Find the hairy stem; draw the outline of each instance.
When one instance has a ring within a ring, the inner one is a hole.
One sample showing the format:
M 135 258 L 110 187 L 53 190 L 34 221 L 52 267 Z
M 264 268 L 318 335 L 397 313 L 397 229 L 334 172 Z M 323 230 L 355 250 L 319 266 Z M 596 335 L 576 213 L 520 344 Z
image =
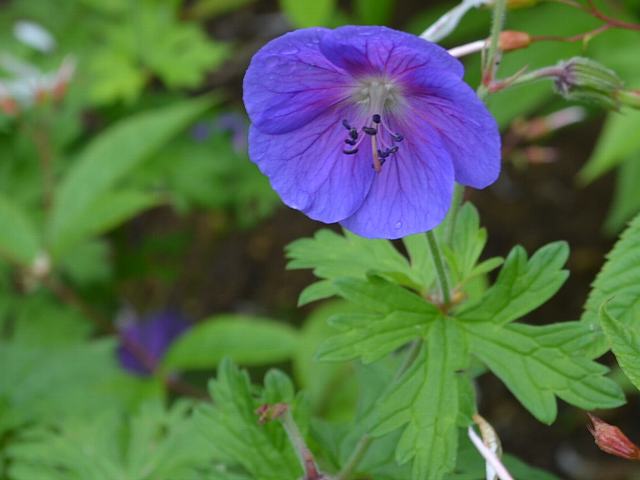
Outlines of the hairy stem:
M 449 221 L 447 225 L 446 234 L 445 236 L 447 245 L 450 245 L 452 241 L 456 222 L 458 213 L 462 204 L 464 195 L 464 186 L 456 182 L 454 185 L 454 192 L 453 196 L 452 205 L 448 215 L 449 215 Z
M 364 434 L 360 439 L 354 451 L 341 471 L 337 476 L 335 480 L 348 480 L 367 452 L 374 439 L 368 434 Z
M 506 8 L 506 0 L 496 0 L 493 7 L 492 24 L 491 31 L 486 54 L 484 58 L 482 70 L 482 85 L 479 94 L 482 97 L 486 96 L 487 92 L 483 86 L 490 84 L 494 77 L 497 69 L 496 64 L 500 53 L 498 49 L 500 36 L 504 23 Z
M 449 305 L 451 302 L 451 297 L 449 288 L 449 284 L 442 255 L 437 240 L 433 231 L 429 231 L 426 233 L 429 247 L 436 271 L 438 282 L 441 292 L 442 300 L 445 305 Z
M 302 435 L 293 417 L 289 408 L 288 407 L 281 417 L 281 421 L 289 439 L 289 440 L 297 454 L 302 467 L 305 473 L 304 480 L 318 480 L 322 478 L 311 452 L 306 444 Z

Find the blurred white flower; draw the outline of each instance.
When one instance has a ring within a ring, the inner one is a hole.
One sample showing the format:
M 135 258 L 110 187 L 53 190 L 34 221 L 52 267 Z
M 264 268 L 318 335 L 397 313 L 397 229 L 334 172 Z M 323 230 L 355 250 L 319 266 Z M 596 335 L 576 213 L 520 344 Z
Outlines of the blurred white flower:
M 44 27 L 37 23 L 30 21 L 17 21 L 14 25 L 13 31 L 15 38 L 30 47 L 44 53 L 48 53 L 54 50 L 56 46 L 56 42 L 54 38 Z
M 60 65 L 58 69 L 50 72 L 44 72 L 34 65 L 22 61 L 12 55 L 6 54 L 0 54 L 0 68 L 9 74 L 10 78 L 0 78 L 0 110 L 9 115 L 16 115 L 22 109 L 28 108 L 48 98 L 58 100 L 63 97 L 67 87 L 75 71 L 76 62 L 74 58 L 70 56 L 66 57 Z

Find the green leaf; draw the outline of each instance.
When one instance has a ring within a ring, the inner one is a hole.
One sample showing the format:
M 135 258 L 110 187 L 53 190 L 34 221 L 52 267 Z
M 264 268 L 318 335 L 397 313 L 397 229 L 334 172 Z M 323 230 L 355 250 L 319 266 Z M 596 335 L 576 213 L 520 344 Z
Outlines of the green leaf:
M 455 227 L 445 224 L 452 221 L 448 217 L 438 230 L 440 234 L 442 248 L 452 273 L 454 284 L 465 283 L 473 277 L 486 272 L 500 265 L 502 259 L 494 258 L 482 263 L 482 267 L 476 271 L 476 265 L 487 241 L 487 230 L 480 227 L 480 221 L 477 209 L 468 202 L 461 206 L 455 221 Z M 451 228 L 455 228 L 455 235 L 452 236 L 450 246 L 444 234 Z
M 28 217 L 17 204 L 7 197 L 0 195 L 0 254 L 12 261 L 25 265 L 30 265 L 34 260 L 40 249 L 40 238 L 35 228 Z
M 612 235 L 619 232 L 625 225 L 630 220 L 640 211 L 640 196 L 638 193 L 637 187 L 640 182 L 640 154 L 635 154 L 623 161 L 616 173 L 616 184 L 613 201 L 608 213 L 605 225 L 605 232 Z
M 144 62 L 171 88 L 186 87 L 194 88 L 200 86 L 207 71 L 215 69 L 228 57 L 230 50 L 227 46 L 208 38 L 199 25 L 177 20 L 175 13 L 166 8 L 155 7 L 143 9 L 143 14 L 134 27 L 144 34 L 137 44 Z
M 271 320 L 237 315 L 221 315 L 212 317 L 200 323 L 176 340 L 169 350 L 163 362 L 164 367 L 174 369 L 207 369 L 215 367 L 225 357 L 229 357 L 235 362 L 245 365 L 265 365 L 288 360 L 295 352 L 298 333 L 288 325 Z
M 520 246 L 513 248 L 504 264 L 494 285 L 486 291 L 484 295 L 476 301 L 463 305 L 455 316 L 464 322 L 491 322 L 497 324 L 505 324 L 521 317 L 541 305 L 554 295 L 568 277 L 568 271 L 561 269 L 567 259 L 569 252 L 567 242 L 555 242 L 539 249 L 528 261 L 526 251 Z
M 167 412 L 159 402 L 149 402 L 133 415 L 126 417 L 112 410 L 96 410 L 90 422 L 73 419 L 64 422 L 56 429 L 39 426 L 25 430 L 8 449 L 8 455 L 11 460 L 11 478 L 17 480 L 31 480 L 35 478 L 44 478 L 54 480 L 111 480 L 115 478 L 170 480 L 178 479 L 201 480 L 210 480 L 214 471 L 213 456 L 207 444 L 190 415 L 190 403 L 178 402 Z
M 298 339 L 296 352 L 293 358 L 293 368 L 297 383 L 307 396 L 312 410 L 328 414 L 331 419 L 348 419 L 352 417 L 352 411 L 357 399 L 357 387 L 353 381 L 354 368 L 352 364 L 321 362 L 317 361 L 316 353 L 320 345 L 328 338 L 335 334 L 335 330 L 328 325 L 327 319 L 337 314 L 356 313 L 360 308 L 343 301 L 332 301 L 317 308 L 305 320 Z
M 603 132 L 600 136 L 594 152 L 589 160 L 579 173 L 579 180 L 584 184 L 589 183 L 619 164 L 628 157 L 640 151 L 640 136 L 636 134 L 640 129 L 640 111 L 625 110 L 623 113 L 617 112 L 610 113 L 604 128 Z
M 632 325 L 640 315 L 640 214 L 630 224 L 612 250 L 607 256 L 607 260 L 592 285 L 592 289 L 586 302 L 581 320 L 591 329 L 595 331 L 599 330 L 599 310 L 602 303 L 607 302 L 607 311 L 614 318 L 626 325 Z M 593 346 L 593 354 L 602 355 L 607 349 L 606 342 L 603 336 L 600 336 Z
M 611 316 L 607 311 L 606 304 L 600 309 L 600 323 L 619 364 L 627 376 L 640 391 L 640 316 L 634 324 L 633 327 L 623 324 Z
M 350 278 L 339 279 L 334 282 L 339 294 L 362 309 L 363 313 L 349 313 L 335 316 L 330 319 L 331 325 L 342 331 L 339 335 L 330 338 L 321 345 L 318 354 L 322 360 L 341 361 L 360 357 L 364 363 L 370 363 L 381 358 L 414 339 L 426 336 L 431 324 L 440 314 L 437 308 L 415 294 L 399 286 L 379 277 L 372 277 L 367 281 Z
M 148 393 L 158 395 L 159 389 L 150 390 L 156 383 L 152 380 L 142 380 L 125 375 L 116 363 L 115 344 L 112 340 L 71 345 L 54 342 L 55 346 L 45 347 L 42 341 L 34 338 L 27 339 L 22 335 L 18 342 L 0 342 L 0 363 L 2 367 L 0 378 L 0 431 L 27 422 L 58 421 L 63 422 L 70 418 L 77 417 L 89 418 L 98 411 L 113 409 L 126 410 Z
M 458 383 L 456 370 L 464 367 L 465 351 L 465 340 L 463 334 L 451 319 L 440 318 L 434 324 L 428 338 L 428 343 L 410 369 L 403 376 L 396 387 L 381 400 L 378 412 L 379 422 L 373 434 L 382 435 L 404 426 L 403 432 L 396 449 L 396 459 L 400 465 L 414 458 L 411 478 L 417 480 L 440 480 L 455 467 L 458 436 L 456 422 L 458 414 Z
M 373 272 L 388 279 L 420 291 L 424 288 L 422 284 L 425 277 L 422 271 L 423 263 L 412 266 L 404 256 L 389 241 L 366 239 L 347 232 L 341 235 L 329 230 L 324 229 L 317 232 L 314 237 L 296 240 L 286 247 L 289 269 L 313 269 L 314 274 L 321 279 L 332 280 L 343 277 L 365 278 L 368 273 Z M 337 291 L 329 284 L 324 281 L 322 285 L 307 288 L 303 293 L 302 302 L 306 302 L 335 295 Z
M 131 170 L 155 153 L 173 136 L 183 129 L 203 112 L 211 106 L 213 100 L 201 98 L 142 113 L 129 117 L 108 129 L 91 142 L 83 151 L 59 187 L 55 201 L 49 231 L 50 239 L 54 251 L 59 248 L 66 235 L 79 229 L 78 224 L 86 219 L 87 211 L 99 198 L 107 193 Z
M 618 385 L 606 377 L 607 368 L 586 357 L 585 349 L 592 340 L 592 335 L 583 324 L 576 322 L 566 322 L 542 327 L 518 324 L 499 326 L 493 323 L 471 323 L 465 324 L 469 334 L 471 352 L 487 365 L 505 384 L 523 405 L 540 421 L 549 424 L 555 420 L 557 412 L 556 396 L 573 405 L 586 410 L 615 407 L 624 403 L 624 397 Z
M 79 244 L 94 236 L 102 234 L 134 217 L 143 211 L 158 205 L 161 198 L 156 194 L 137 191 L 117 191 L 115 192 L 108 192 L 95 199 L 91 204 L 87 206 L 70 227 L 65 230 L 63 235 L 59 236 L 56 241 L 54 254 L 60 258 Z
M 252 395 L 254 389 L 246 372 L 239 370 L 230 360 L 224 360 L 218 370 L 218 377 L 210 382 L 210 391 L 215 403 L 211 405 L 202 405 L 196 412 L 196 420 L 210 443 L 210 447 L 220 459 L 234 471 L 241 467 L 253 478 L 264 480 L 298 480 L 302 472 L 295 454 L 287 439 L 282 426 L 277 422 L 259 426 L 255 412 L 258 406 L 268 401 L 292 403 L 292 397 L 277 397 L 278 393 L 287 395 L 291 393 L 287 387 L 283 390 L 274 384 L 283 385 L 280 378 L 272 378 L 267 400 L 264 393 L 257 399 Z M 296 406 L 294 402 L 294 416 Z
M 298 28 L 302 28 L 328 25 L 336 6 L 336 0 L 280 0 L 280 8 L 294 25 Z
M 407 236 L 402 239 L 404 245 L 409 255 L 411 267 L 413 273 L 413 277 L 420 287 L 419 291 L 422 293 L 427 293 L 430 287 L 435 281 L 436 274 L 426 235 L 423 233 Z

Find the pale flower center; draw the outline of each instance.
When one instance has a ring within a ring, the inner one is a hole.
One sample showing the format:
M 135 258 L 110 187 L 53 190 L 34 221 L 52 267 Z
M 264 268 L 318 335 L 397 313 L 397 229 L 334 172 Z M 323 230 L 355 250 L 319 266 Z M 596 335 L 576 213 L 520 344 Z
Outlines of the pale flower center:
M 364 111 L 367 119 L 364 125 L 359 129 L 351 125 L 347 119 L 342 120 L 342 124 L 348 131 L 348 135 L 344 142 L 346 146 L 343 150 L 344 155 L 356 155 L 364 138 L 370 138 L 373 163 L 373 167 L 376 172 L 380 172 L 383 164 L 397 153 L 399 149 L 398 143 L 404 139 L 403 135 L 391 130 L 383 117 L 401 102 L 400 89 L 389 80 L 377 78 L 363 80 L 353 94 L 352 98 Z

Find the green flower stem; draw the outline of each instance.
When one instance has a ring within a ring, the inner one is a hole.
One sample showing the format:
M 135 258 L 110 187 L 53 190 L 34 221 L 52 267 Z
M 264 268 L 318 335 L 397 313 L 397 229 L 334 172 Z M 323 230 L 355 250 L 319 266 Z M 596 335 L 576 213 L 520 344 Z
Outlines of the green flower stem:
M 454 190 L 452 205 L 448 215 L 449 215 L 449 219 L 446 231 L 446 244 L 451 245 L 455 229 L 455 225 L 458 213 L 462 204 L 464 195 L 464 188 L 461 184 L 455 183 Z
M 493 77 L 496 72 L 496 60 L 498 55 L 499 39 L 504 23 L 506 8 L 506 0 L 495 0 L 492 18 L 492 24 L 488 47 L 482 66 L 482 83 L 478 89 L 478 94 L 482 99 L 486 96 L 488 92 L 485 81 L 488 80 L 493 81 Z
M 301 465 L 305 473 L 304 480 L 320 480 L 322 477 L 318 469 L 313 456 L 306 444 L 302 435 L 288 407 L 280 419 L 291 443 L 295 450 Z
M 335 480 L 348 480 L 358 465 L 364 457 L 374 439 L 374 438 L 367 434 L 364 434 L 360 439 L 354 451 L 343 468 L 337 476 Z
M 442 255 L 437 240 L 433 231 L 429 231 L 425 234 L 427 235 L 428 244 L 433 260 L 441 292 L 443 303 L 448 306 L 451 302 L 451 299 L 448 280 L 445 269 Z

